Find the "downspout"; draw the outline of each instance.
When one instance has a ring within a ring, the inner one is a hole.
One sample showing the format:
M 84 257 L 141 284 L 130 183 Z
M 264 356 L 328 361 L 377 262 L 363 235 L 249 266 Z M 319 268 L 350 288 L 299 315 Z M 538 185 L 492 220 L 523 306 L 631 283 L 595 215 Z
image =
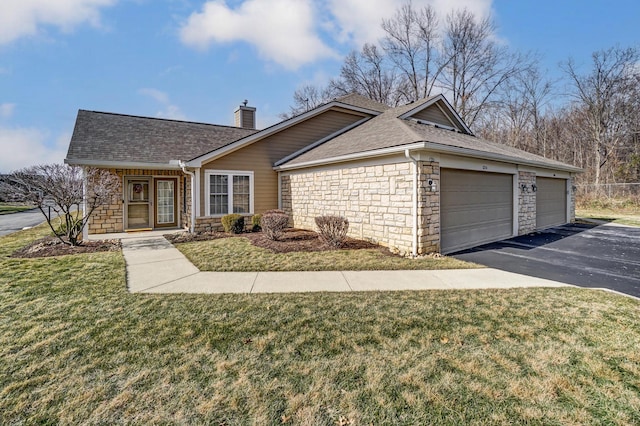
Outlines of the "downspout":
M 413 162 L 413 207 L 412 212 L 413 218 L 412 235 L 413 239 L 412 244 L 412 256 L 415 258 L 418 254 L 418 162 L 415 158 L 411 156 L 409 149 L 405 149 L 405 157 Z
M 195 229 L 196 207 L 195 202 L 196 198 L 195 187 L 195 173 L 191 172 L 186 169 L 186 163 L 180 160 L 179 159 L 178 163 L 184 173 L 190 176 L 191 180 L 191 186 L 190 184 L 191 194 L 191 213 L 190 228 L 190 232 L 193 233 Z

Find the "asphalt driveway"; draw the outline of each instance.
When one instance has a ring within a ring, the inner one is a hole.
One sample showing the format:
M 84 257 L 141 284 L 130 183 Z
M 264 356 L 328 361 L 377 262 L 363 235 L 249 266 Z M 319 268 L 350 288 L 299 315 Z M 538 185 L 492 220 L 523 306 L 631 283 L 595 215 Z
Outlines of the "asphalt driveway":
M 475 262 L 493 268 L 585 287 L 602 287 L 640 297 L 640 228 L 613 225 L 569 224 L 558 227 L 498 242 L 451 254 L 458 259 Z

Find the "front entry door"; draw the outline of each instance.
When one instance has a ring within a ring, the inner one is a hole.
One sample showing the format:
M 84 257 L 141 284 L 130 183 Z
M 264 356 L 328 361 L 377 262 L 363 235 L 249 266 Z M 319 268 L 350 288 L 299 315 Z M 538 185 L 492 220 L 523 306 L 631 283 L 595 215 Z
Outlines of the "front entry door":
M 151 216 L 151 202 L 150 195 L 151 193 L 150 178 L 127 178 L 126 183 L 126 196 L 125 200 L 126 216 L 126 222 L 125 226 L 127 230 L 134 230 L 151 229 L 151 224 L 150 218 Z
M 156 178 L 154 181 L 155 205 L 155 227 L 173 227 L 177 226 L 177 178 Z

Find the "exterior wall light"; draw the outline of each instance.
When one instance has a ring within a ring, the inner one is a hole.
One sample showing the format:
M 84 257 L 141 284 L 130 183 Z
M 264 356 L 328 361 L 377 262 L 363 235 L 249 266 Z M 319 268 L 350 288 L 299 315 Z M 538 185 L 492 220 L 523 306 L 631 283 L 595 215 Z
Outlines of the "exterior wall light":
M 532 185 L 532 190 L 533 192 L 537 192 L 537 185 L 533 184 Z
M 521 184 L 521 189 L 523 193 L 529 192 L 528 191 L 528 186 L 525 184 Z
M 437 187 L 435 181 L 431 179 L 429 179 L 427 183 L 428 183 L 428 185 L 427 190 L 431 192 L 435 192 L 437 191 Z

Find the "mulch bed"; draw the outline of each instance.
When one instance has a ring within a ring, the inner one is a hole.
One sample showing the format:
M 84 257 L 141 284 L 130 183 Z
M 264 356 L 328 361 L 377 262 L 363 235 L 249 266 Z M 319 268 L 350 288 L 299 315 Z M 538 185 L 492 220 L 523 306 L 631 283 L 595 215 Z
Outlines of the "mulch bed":
M 71 246 L 63 243 L 58 239 L 54 237 L 44 237 L 33 242 L 29 245 L 13 253 L 11 257 L 18 258 L 36 258 L 88 253 L 111 251 L 117 251 L 121 249 L 121 245 L 119 240 L 87 241 L 78 246 Z
M 218 232 L 211 231 L 207 232 L 192 233 L 188 232 L 181 232 L 170 234 L 165 234 L 164 236 L 167 240 L 173 244 L 200 241 L 205 241 L 232 237 L 238 235 L 229 234 L 222 232 Z
M 277 253 L 304 252 L 314 252 L 332 250 L 329 246 L 320 239 L 318 233 L 313 231 L 296 229 L 291 228 L 284 231 L 283 235 L 280 241 L 274 241 L 270 240 L 261 232 L 249 232 L 237 235 L 220 232 L 210 232 L 193 234 L 187 233 L 168 234 L 164 237 L 172 243 L 180 243 L 196 241 L 202 241 L 240 236 L 246 238 L 255 246 L 267 249 Z M 349 237 L 340 249 L 346 250 L 369 249 L 376 249 L 385 254 L 393 255 L 388 249 L 367 241 L 350 238 Z
M 220 232 L 189 233 L 185 232 L 164 235 L 166 239 L 173 244 L 197 241 L 203 241 L 240 236 L 248 239 L 253 245 L 270 250 L 276 253 L 305 252 L 314 252 L 334 250 L 319 238 L 318 233 L 313 231 L 296 229 L 286 229 L 280 241 L 273 241 L 266 238 L 262 232 L 249 232 L 237 235 Z M 35 241 L 29 245 L 13 253 L 12 258 L 34 258 L 109 251 L 117 251 L 122 248 L 119 240 L 85 241 L 79 246 L 71 246 L 63 243 L 55 237 L 46 237 Z M 375 249 L 386 255 L 394 256 L 387 248 L 365 241 L 351 238 L 347 239 L 341 250 Z

